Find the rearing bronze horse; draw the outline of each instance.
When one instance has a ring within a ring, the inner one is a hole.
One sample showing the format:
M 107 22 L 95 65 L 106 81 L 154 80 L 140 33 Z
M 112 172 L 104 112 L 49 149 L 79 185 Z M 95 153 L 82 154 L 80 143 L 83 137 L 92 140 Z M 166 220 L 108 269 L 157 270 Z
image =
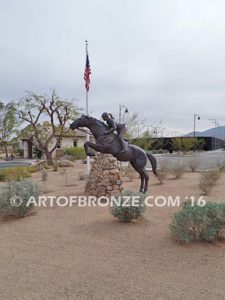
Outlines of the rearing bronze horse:
M 157 177 L 157 164 L 156 160 L 154 156 L 146 152 L 141 148 L 135 145 L 129 144 L 127 146 L 127 151 L 121 153 L 121 145 L 118 138 L 116 134 L 113 133 L 107 134 L 108 129 L 107 125 L 99 120 L 92 117 L 86 115 L 82 115 L 82 116 L 73 122 L 70 126 L 71 129 L 75 129 L 81 127 L 85 127 L 89 129 L 97 142 L 95 143 L 89 141 L 85 142 L 84 146 L 87 156 L 95 156 L 94 152 L 90 150 L 93 149 L 102 153 L 112 154 L 119 161 L 129 161 L 134 169 L 140 174 L 141 180 L 140 192 L 145 193 L 147 192 L 148 188 L 149 175 L 145 168 L 148 158 L 151 163 L 153 172 Z

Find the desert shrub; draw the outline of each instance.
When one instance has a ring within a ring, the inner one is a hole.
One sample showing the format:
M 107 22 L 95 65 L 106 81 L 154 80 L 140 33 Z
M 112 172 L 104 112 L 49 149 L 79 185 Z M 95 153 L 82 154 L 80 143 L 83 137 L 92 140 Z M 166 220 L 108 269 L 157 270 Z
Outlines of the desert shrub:
M 33 207 L 33 203 L 28 203 L 28 201 L 31 197 L 35 197 L 33 198 L 38 199 L 40 192 L 39 188 L 37 184 L 30 181 L 21 181 L 19 182 L 9 182 L 4 185 L 0 187 L 0 214 L 4 216 L 16 216 L 23 217 L 27 215 Z
M 43 168 L 48 169 L 50 168 L 47 163 L 47 161 L 43 159 L 44 160 L 39 160 L 35 162 L 35 163 L 31 166 L 36 167 L 37 171 L 41 171 Z
M 208 170 L 210 171 L 203 172 L 201 175 L 199 183 L 199 188 L 202 192 L 205 195 L 209 194 L 214 186 L 216 186 L 218 179 L 219 181 L 220 176 L 220 172 L 217 170 Z
M 70 156 L 71 159 L 74 160 L 82 160 L 86 158 L 86 154 L 84 148 L 82 147 L 69 147 L 64 149 L 64 154 Z
M 0 170 L 0 181 L 6 182 L 7 181 L 19 181 L 25 178 L 31 177 L 31 175 L 28 168 L 29 167 L 25 167 L 20 166 L 16 167 L 11 167 L 3 169 Z
M 200 161 L 198 157 L 192 157 L 190 158 L 189 158 L 188 162 L 188 166 L 192 173 L 193 172 L 196 170 L 200 163 Z
M 217 162 L 217 167 L 220 172 L 225 172 L 225 161 L 222 162 L 218 161 Z
M 146 208 L 144 201 L 145 197 L 145 195 L 141 193 L 134 192 L 132 191 L 126 190 L 122 192 L 122 193 L 114 197 L 120 202 L 118 206 L 117 203 L 113 203 L 109 208 L 110 213 L 115 217 L 124 222 L 129 222 L 134 219 L 136 219 L 143 214 Z M 138 205 L 132 205 L 132 197 L 138 197 L 139 200 Z M 128 198 L 128 202 L 124 202 L 127 200 Z M 124 203 L 124 207 L 123 204 L 123 202 Z
M 66 168 L 65 171 L 63 178 L 64 176 L 64 185 L 65 187 L 68 186 L 68 176 Z
M 62 175 L 64 175 L 66 172 L 66 167 L 63 167 L 59 169 L 59 173 Z
M 161 185 L 162 183 L 163 185 L 164 180 L 166 179 L 168 175 L 169 163 L 167 160 L 162 160 L 160 163 L 160 168 L 161 169 L 157 170 L 157 175 L 158 173 L 157 177 Z
M 58 161 L 57 160 L 53 160 L 53 171 L 56 172 L 58 171 Z
M 78 179 L 82 181 L 87 179 L 88 174 L 87 176 L 87 174 L 83 172 L 79 172 L 78 177 Z
M 185 171 L 185 165 L 182 163 L 178 162 L 174 164 L 170 167 L 170 172 L 175 178 L 176 179 L 180 179 L 183 175 Z
M 58 167 L 62 167 L 65 168 L 69 167 L 73 167 L 75 165 L 70 161 L 72 160 L 68 160 L 62 159 L 64 160 L 59 160 L 58 163 Z
M 48 177 L 48 173 L 46 169 L 44 168 L 42 169 L 41 170 L 41 178 L 43 182 L 46 181 L 47 181 Z
M 207 202 L 204 206 L 200 206 L 196 203 L 192 205 L 191 201 L 187 201 L 181 210 L 173 216 L 172 221 L 170 225 L 170 229 L 173 236 L 176 240 L 183 242 L 187 242 L 201 240 L 212 242 L 219 238 L 222 231 L 225 227 L 225 203 L 215 203 Z

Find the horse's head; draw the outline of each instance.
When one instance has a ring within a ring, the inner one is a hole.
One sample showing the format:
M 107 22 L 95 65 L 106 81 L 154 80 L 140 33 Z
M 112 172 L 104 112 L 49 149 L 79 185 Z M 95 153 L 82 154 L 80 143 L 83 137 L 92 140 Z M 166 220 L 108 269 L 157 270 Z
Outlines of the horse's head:
M 70 125 L 70 129 L 75 129 L 81 127 L 88 127 L 89 121 L 90 121 L 90 117 L 86 115 L 82 115 L 81 117 L 77 119 Z

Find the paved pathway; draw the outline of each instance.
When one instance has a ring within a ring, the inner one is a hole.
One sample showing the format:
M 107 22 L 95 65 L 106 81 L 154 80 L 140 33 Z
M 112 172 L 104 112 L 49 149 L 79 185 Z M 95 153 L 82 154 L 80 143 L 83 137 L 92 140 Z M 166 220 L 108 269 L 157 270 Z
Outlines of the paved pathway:
M 31 165 L 32 161 L 26 160 L 14 160 L 10 161 L 0 161 L 0 169 L 2 169 L 10 167 L 23 166 L 27 166 Z

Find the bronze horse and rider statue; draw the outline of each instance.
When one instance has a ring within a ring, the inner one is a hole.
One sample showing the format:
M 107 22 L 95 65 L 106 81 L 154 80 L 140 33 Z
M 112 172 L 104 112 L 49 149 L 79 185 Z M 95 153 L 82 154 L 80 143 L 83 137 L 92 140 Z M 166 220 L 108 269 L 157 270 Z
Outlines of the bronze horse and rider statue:
M 147 164 L 148 158 L 151 164 L 153 173 L 157 176 L 157 163 L 155 157 L 151 154 L 146 152 L 141 148 L 135 145 L 129 144 L 127 140 L 123 138 L 126 132 L 126 128 L 125 124 L 117 123 L 111 114 L 106 112 L 101 115 L 105 123 L 97 119 L 87 115 L 83 115 L 79 118 L 74 121 L 70 126 L 71 129 L 78 129 L 84 127 L 89 129 L 91 133 L 94 137 L 96 142 L 94 143 L 90 141 L 85 142 L 84 146 L 85 150 L 87 156 L 95 156 L 94 150 L 98 152 L 103 153 L 111 154 L 116 157 L 118 161 L 125 162 L 129 161 L 132 166 L 140 175 L 141 180 L 140 191 L 142 193 L 146 193 L 148 189 L 149 174 L 145 168 Z

